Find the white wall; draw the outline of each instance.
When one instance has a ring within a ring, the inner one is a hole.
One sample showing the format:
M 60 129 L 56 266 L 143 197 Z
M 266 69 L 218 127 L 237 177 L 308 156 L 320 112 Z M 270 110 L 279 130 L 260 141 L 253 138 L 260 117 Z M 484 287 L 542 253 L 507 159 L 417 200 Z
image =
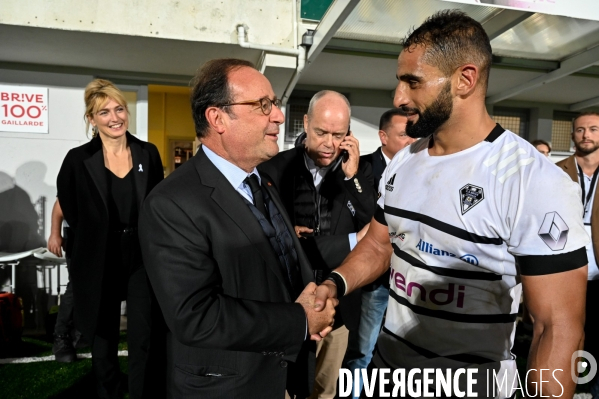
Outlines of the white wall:
M 245 24 L 248 29 L 248 38 L 250 42 L 287 47 L 294 47 L 294 0 L 187 0 L 169 1 L 147 0 L 126 1 L 114 0 L 64 0 L 58 1 L 36 0 L 2 0 L 0 16 L 0 24 L 16 25 L 64 30 L 119 34 L 123 35 L 217 43 L 237 43 L 236 28 L 237 24 Z
M 378 127 L 380 116 L 390 108 L 388 108 L 361 106 L 352 106 L 351 129 L 355 137 L 359 140 L 360 146 L 360 153 L 363 155 L 372 153 L 381 145 L 378 133 Z

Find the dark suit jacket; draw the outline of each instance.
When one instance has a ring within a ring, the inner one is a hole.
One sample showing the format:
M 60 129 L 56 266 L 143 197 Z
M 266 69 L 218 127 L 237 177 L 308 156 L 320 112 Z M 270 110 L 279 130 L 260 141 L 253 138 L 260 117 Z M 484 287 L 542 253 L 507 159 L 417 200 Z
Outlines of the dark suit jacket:
M 306 396 L 309 389 L 305 365 L 294 371 L 292 362 L 305 361 L 306 315 L 301 305 L 295 303 L 286 285 L 279 260 L 259 224 L 242 197 L 200 149 L 194 157 L 174 172 L 148 196 L 143 208 L 140 221 L 140 239 L 147 272 L 170 331 L 169 338 L 169 395 L 174 398 L 283 398 L 288 377 L 296 390 L 302 387 Z M 262 184 L 285 219 L 289 229 L 294 230 L 267 175 L 261 174 Z M 293 233 L 304 285 L 313 280 L 309 263 Z
M 360 163 L 367 163 L 371 165 L 373 177 L 374 177 L 374 186 L 375 192 L 378 192 L 379 183 L 383 173 L 387 165 L 384 157 L 382 151 L 382 147 L 379 147 L 376 151 L 370 154 L 364 155 L 360 157 Z
M 591 237 L 593 245 L 593 250 L 597 260 L 597 254 L 599 254 L 599 195 L 595 195 L 592 206 L 591 212 Z M 575 156 L 573 155 L 555 164 L 563 169 L 570 177 L 573 181 L 579 184 L 579 180 L 578 171 L 575 160 Z
M 360 163 L 358 173 L 353 179 L 345 180 L 345 175 L 340 166 L 335 172 L 331 172 L 326 175 L 320 189 L 320 195 L 328 197 L 331 214 L 331 229 L 330 236 L 322 236 L 310 237 L 300 240 L 314 268 L 331 270 L 338 267 L 350 252 L 348 234 L 361 230 L 366 224 L 370 222 L 374 214 L 376 196 L 373 187 L 373 179 L 370 164 Z M 271 177 L 292 220 L 293 225 L 297 224 L 294 219 L 294 207 L 296 176 L 301 173 L 305 175 L 306 179 L 313 179 L 305 164 L 303 146 L 299 146 L 281 153 L 259 166 L 259 170 L 266 172 Z M 339 313 L 343 321 L 348 329 L 356 329 L 358 325 L 360 316 L 360 290 L 353 293 L 341 299 Z M 360 186 L 360 190 L 356 184 L 356 179 Z M 354 212 L 350 209 L 349 202 Z
M 109 223 L 107 201 L 107 180 L 101 140 L 99 136 L 85 144 L 70 150 L 63 161 L 57 180 L 57 194 L 64 217 L 72 230 L 72 245 L 71 264 L 69 274 L 73 285 L 75 322 L 78 329 L 87 337 L 92 337 L 95 333 L 102 291 L 102 285 L 105 268 Z M 127 140 L 131 152 L 138 209 L 141 209 L 142 203 L 147 194 L 162 180 L 164 175 L 159 153 L 153 144 L 141 141 L 127 132 Z

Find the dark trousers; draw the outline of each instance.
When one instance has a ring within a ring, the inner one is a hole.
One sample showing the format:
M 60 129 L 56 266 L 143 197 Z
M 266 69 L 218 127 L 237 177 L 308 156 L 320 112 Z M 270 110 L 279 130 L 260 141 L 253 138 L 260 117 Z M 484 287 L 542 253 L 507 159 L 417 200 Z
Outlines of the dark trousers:
M 73 320 L 74 300 L 71 282 L 69 281 L 66 287 L 65 291 L 61 296 L 60 300 L 60 304 L 58 312 L 54 331 L 56 335 L 61 335 L 70 334 L 73 328 Z M 70 259 L 67 259 L 67 269 L 70 269 Z
M 61 297 L 55 328 L 55 335 L 60 335 L 71 334 L 73 327 L 74 295 L 73 297 L 72 285 L 70 281 L 70 272 L 72 241 L 73 238 L 71 229 L 67 227 L 63 227 L 63 232 L 65 252 L 65 256 L 67 264 L 67 270 L 69 274 L 69 281 L 67 284 L 65 291 Z
M 596 339 L 599 335 L 599 318 L 595 312 L 596 307 L 599 302 L 599 280 L 587 280 L 586 306 L 585 337 L 584 350 L 588 352 L 597 359 L 599 359 L 599 344 Z M 591 384 L 591 393 L 594 399 L 599 397 L 599 377 L 596 375 Z
M 585 338 L 584 350 L 589 352 L 597 359 L 599 359 L 599 344 L 596 337 L 599 335 L 599 318 L 596 313 L 594 313 L 596 307 L 599 302 L 599 280 L 590 280 L 587 282 L 586 305 Z
M 97 393 L 100 398 L 114 398 L 119 397 L 121 374 L 117 355 L 119 338 L 120 314 L 120 304 L 122 300 L 127 300 L 127 328 L 129 391 L 130 399 L 162 397 L 160 393 L 164 390 L 165 374 L 163 357 L 165 344 L 164 326 L 154 308 L 155 304 L 145 270 L 141 265 L 141 256 L 138 249 L 137 235 L 133 233 L 126 233 L 110 240 L 113 245 L 107 259 L 115 262 L 108 265 L 103 282 L 103 290 L 97 328 L 92 345 L 92 366 L 97 382 Z

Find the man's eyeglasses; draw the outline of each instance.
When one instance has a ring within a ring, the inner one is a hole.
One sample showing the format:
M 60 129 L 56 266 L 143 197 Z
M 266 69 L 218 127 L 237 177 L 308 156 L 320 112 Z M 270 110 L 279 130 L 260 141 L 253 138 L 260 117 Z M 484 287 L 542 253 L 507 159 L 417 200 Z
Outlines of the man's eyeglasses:
M 258 100 L 250 101 L 238 102 L 234 103 L 222 104 L 221 107 L 236 105 L 259 105 L 260 108 L 264 115 L 268 115 L 271 113 L 273 104 L 280 109 L 282 105 L 281 100 L 279 99 L 272 100 L 267 97 L 265 97 Z

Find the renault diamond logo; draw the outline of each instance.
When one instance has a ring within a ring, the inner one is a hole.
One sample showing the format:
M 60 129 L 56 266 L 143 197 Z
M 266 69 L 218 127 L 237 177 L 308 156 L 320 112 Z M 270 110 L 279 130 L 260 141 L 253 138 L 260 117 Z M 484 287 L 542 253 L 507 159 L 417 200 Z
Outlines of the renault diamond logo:
M 538 234 L 540 237 L 551 250 L 556 251 L 564 249 L 567 241 L 567 237 L 569 229 L 565 222 L 557 212 L 550 212 L 546 214 Z
M 461 211 L 462 215 L 463 215 L 479 203 L 484 199 L 484 195 L 483 188 L 470 184 L 468 184 L 460 189 L 460 197 Z

